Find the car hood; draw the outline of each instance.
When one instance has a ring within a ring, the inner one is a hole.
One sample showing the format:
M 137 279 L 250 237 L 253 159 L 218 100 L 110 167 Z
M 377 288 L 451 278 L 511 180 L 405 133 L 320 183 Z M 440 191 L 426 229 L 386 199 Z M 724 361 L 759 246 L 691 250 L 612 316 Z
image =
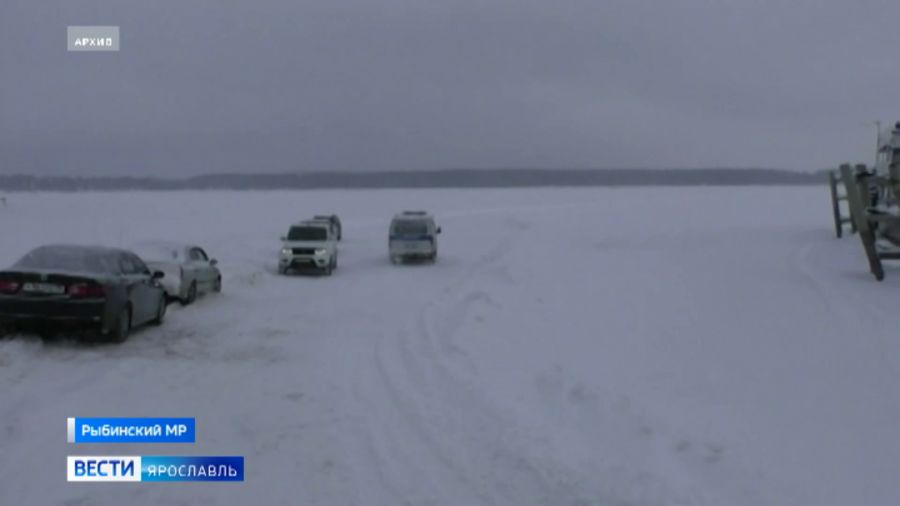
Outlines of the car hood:
M 307 248 L 324 249 L 328 247 L 328 242 L 322 241 L 282 241 L 282 248 Z

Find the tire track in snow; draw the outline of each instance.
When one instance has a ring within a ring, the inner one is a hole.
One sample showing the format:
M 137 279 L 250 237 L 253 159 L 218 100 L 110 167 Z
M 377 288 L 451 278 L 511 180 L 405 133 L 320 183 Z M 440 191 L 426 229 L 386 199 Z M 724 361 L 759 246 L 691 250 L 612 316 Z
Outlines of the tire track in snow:
M 506 224 L 511 229 L 498 244 L 486 253 L 472 270 L 449 285 L 436 297 L 423 304 L 411 329 L 401 331 L 396 342 L 390 341 L 391 348 L 379 350 L 380 368 L 396 402 L 404 405 L 405 416 L 416 429 L 418 437 L 453 475 L 455 480 L 478 489 L 484 504 L 648 504 L 663 504 L 675 494 L 680 504 L 705 505 L 715 503 L 699 488 L 693 487 L 676 494 L 665 481 L 641 470 L 615 466 L 602 469 L 602 476 L 588 476 L 580 469 L 570 468 L 550 456 L 536 453 L 534 442 L 516 423 L 515 415 L 490 400 L 480 388 L 478 368 L 464 350 L 453 342 L 457 332 L 476 308 L 500 309 L 489 293 L 471 284 L 480 285 L 480 278 L 494 271 L 515 246 L 521 232 L 527 229 L 527 224 L 509 219 Z M 666 443 L 655 443 L 653 452 L 663 461 L 679 463 L 686 455 L 671 455 Z
M 459 293 L 475 278 L 496 266 L 513 247 L 521 232 L 527 228 L 520 221 L 506 220 L 507 234 L 464 275 L 448 286 L 436 297 L 423 304 L 410 328 L 401 329 L 394 340 L 380 341 L 375 352 L 381 378 L 409 433 L 414 435 L 427 454 L 447 471 L 447 477 L 457 484 L 451 490 L 466 490 L 472 495 L 465 504 L 501 504 L 528 503 L 553 505 L 572 504 L 590 504 L 582 478 L 549 462 L 536 466 L 511 414 L 501 412 L 477 388 L 478 371 L 462 350 L 451 343 L 456 331 L 475 304 L 493 304 L 488 293 L 481 291 L 470 292 L 460 298 Z M 442 327 L 434 324 L 443 307 L 451 307 Z M 385 448 L 385 452 L 401 454 L 402 450 Z M 382 456 L 381 460 L 396 460 Z
M 419 469 L 395 469 L 394 474 L 383 478 L 395 483 L 389 487 L 394 490 L 405 490 L 405 499 L 410 500 L 410 495 L 415 497 L 412 503 L 438 504 L 456 494 L 463 494 L 465 504 L 494 504 L 492 497 L 476 484 L 434 431 L 432 424 L 441 425 L 448 418 L 439 413 L 424 413 L 421 406 L 430 404 L 425 399 L 439 394 L 442 401 L 448 400 L 438 385 L 447 378 L 436 378 L 429 369 L 443 366 L 439 361 L 435 361 L 430 353 L 423 354 L 413 346 L 411 334 L 422 338 L 420 343 L 430 345 L 431 341 L 421 334 L 425 308 L 442 297 L 439 295 L 426 301 L 417 312 L 411 328 L 403 326 L 392 336 L 385 336 L 376 341 L 372 352 L 381 386 L 392 403 L 393 411 L 399 414 L 398 423 L 378 428 L 375 434 L 369 426 L 368 445 L 372 449 L 378 464 L 389 469 L 393 463 L 421 462 L 420 458 L 409 458 L 410 453 L 436 461 L 439 468 L 446 471 L 437 482 L 433 479 L 421 478 L 430 484 L 430 491 L 413 486 L 411 491 L 408 476 L 417 476 Z M 451 293 L 468 278 L 477 273 L 480 264 L 499 257 L 509 248 L 507 238 L 481 258 L 480 263 L 469 268 L 465 274 L 443 288 L 442 293 Z M 412 449 L 404 435 L 416 443 Z M 463 407 L 461 412 L 468 412 L 472 407 Z M 379 442 L 388 442 L 390 446 L 379 445 Z M 402 426 L 403 430 L 397 436 L 397 429 Z M 439 495 L 436 490 L 444 488 Z

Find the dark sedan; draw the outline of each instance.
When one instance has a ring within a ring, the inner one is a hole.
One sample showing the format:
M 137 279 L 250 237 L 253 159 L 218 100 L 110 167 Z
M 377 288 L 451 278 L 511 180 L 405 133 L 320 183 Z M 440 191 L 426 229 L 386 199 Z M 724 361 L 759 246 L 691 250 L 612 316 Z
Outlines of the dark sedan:
M 161 324 L 167 308 L 165 292 L 158 282 L 163 273 L 150 271 L 143 261 L 133 253 L 119 249 L 69 245 L 52 245 L 35 248 L 7 270 L 0 271 L 0 334 L 21 330 L 36 330 L 44 332 L 61 328 L 90 330 L 111 341 L 121 342 L 127 339 L 131 329 L 146 324 Z

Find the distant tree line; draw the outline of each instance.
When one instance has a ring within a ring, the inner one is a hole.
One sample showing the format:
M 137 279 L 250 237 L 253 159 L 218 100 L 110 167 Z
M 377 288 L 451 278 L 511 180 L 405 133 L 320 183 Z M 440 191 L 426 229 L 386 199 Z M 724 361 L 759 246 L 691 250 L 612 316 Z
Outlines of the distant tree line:
M 592 186 L 687 186 L 706 185 L 721 186 L 744 185 L 798 185 L 821 184 L 824 180 L 824 172 L 801 172 L 773 169 L 707 169 L 454 169 L 423 171 L 341 172 L 322 172 L 267 174 L 230 173 L 204 175 L 179 179 L 99 176 L 64 176 L 0 175 L 0 189 L 9 191 L 82 191 L 145 190 L 200 190 L 211 189 L 246 190 L 352 188 L 494 188 L 517 187 Z

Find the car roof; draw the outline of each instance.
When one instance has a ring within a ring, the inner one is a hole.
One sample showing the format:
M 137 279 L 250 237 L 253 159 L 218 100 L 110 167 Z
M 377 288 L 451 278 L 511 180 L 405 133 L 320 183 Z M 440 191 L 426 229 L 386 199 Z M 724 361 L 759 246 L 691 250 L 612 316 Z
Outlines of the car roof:
M 393 221 L 403 220 L 408 221 L 433 221 L 434 217 L 424 212 L 420 214 L 410 214 L 409 212 L 397 213 L 393 218 Z
M 310 227 L 310 226 L 319 228 L 328 226 L 328 223 L 323 220 L 304 220 L 293 224 L 292 227 Z

